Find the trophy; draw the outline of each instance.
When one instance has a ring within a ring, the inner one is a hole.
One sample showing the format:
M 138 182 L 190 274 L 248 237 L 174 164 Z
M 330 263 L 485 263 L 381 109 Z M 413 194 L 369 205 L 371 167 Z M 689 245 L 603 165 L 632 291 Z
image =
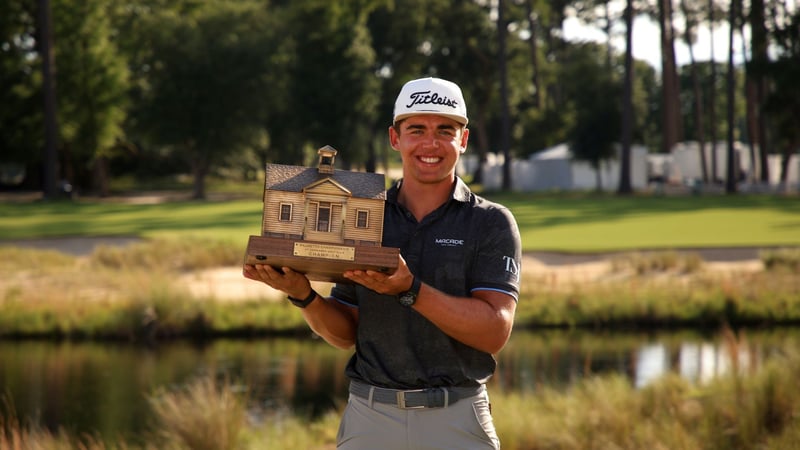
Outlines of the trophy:
M 305 274 L 310 280 L 331 282 L 350 283 L 341 273 L 348 270 L 371 270 L 389 274 L 397 268 L 399 248 L 382 247 L 384 201 L 386 197 L 384 174 L 338 170 L 333 167 L 337 150 L 329 146 L 318 149 L 318 168 L 276 164 L 266 164 L 263 201 L 262 236 L 250 236 L 245 257 L 245 264 L 267 264 L 279 270 L 285 266 Z

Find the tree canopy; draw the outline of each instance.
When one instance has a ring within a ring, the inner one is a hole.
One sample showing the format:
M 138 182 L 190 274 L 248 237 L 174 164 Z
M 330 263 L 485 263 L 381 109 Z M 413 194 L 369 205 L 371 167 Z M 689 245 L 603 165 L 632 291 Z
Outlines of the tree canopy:
M 571 144 L 574 154 L 596 166 L 613 155 L 623 129 L 624 53 L 609 44 L 625 25 L 614 0 L 502 0 L 505 38 L 501 55 L 497 37 L 497 3 L 480 0 L 314 0 L 291 2 L 284 0 L 198 1 L 190 0 L 51 0 L 57 106 L 59 175 L 82 189 L 107 194 L 109 176 L 180 172 L 193 174 L 195 198 L 205 196 L 205 177 L 225 167 L 255 169 L 267 162 L 308 165 L 315 149 L 328 144 L 342 151 L 338 160 L 346 167 L 373 170 L 390 159 L 385 136 L 396 94 L 405 81 L 419 76 L 441 76 L 461 84 L 470 114 L 471 148 L 483 160 L 488 152 L 500 152 L 499 143 L 508 142 L 511 154 L 520 158 L 563 141 Z M 723 64 L 693 60 L 691 69 L 678 67 L 675 80 L 666 85 L 663 73 L 640 60 L 632 63 L 630 128 L 632 140 L 656 152 L 675 140 L 720 136 L 727 127 L 722 109 L 733 108 L 737 138 L 749 140 L 765 152 L 790 154 L 800 145 L 793 122 L 797 116 L 796 73 L 800 69 L 798 23 L 800 11 L 779 0 L 760 0 L 735 10 L 735 33 L 752 26 L 754 52 L 737 70 L 734 101 L 727 100 Z M 45 156 L 42 55 L 43 24 L 36 20 L 43 1 L 6 0 L 0 6 L 0 166 L 26 165 L 29 173 L 28 187 L 39 188 Z M 663 28 L 662 51 L 668 61 L 675 38 L 696 44 L 698 26 L 718 26 L 731 3 L 716 0 L 631 0 L 638 16 L 649 16 Z M 607 42 L 574 42 L 563 39 L 563 21 L 571 15 L 606 32 Z M 753 121 L 769 116 L 758 129 Z

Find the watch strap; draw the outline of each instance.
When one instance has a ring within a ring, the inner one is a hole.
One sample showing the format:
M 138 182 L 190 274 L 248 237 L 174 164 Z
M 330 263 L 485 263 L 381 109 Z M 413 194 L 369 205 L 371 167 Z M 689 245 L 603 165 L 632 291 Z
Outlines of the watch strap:
M 298 299 L 288 295 L 288 300 L 294 305 L 300 308 L 305 308 L 317 298 L 318 294 L 312 287 L 310 294 L 304 299 Z
M 418 277 L 414 276 L 413 277 L 412 284 L 410 288 L 407 292 L 412 293 L 415 297 L 418 296 L 421 286 L 421 281 Z
M 403 292 L 399 294 L 397 298 L 400 304 L 404 306 L 409 307 L 415 304 L 418 295 L 421 287 L 421 280 L 414 275 L 412 282 L 412 284 L 408 291 Z

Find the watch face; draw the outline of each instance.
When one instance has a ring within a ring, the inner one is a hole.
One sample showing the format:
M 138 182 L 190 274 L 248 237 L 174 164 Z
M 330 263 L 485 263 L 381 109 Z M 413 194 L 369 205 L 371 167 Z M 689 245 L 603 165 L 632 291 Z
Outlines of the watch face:
M 410 306 L 414 304 L 416 299 L 416 295 L 412 292 L 406 292 L 402 294 L 401 294 L 398 299 L 399 303 L 404 306 Z

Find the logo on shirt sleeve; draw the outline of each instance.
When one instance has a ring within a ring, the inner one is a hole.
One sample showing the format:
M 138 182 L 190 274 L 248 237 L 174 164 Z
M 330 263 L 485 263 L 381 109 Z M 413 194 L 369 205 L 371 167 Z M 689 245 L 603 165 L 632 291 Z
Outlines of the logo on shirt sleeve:
M 516 261 L 513 257 L 503 256 L 503 259 L 505 263 L 505 271 L 515 276 L 518 276 L 520 271 L 521 267 L 520 263 Z

